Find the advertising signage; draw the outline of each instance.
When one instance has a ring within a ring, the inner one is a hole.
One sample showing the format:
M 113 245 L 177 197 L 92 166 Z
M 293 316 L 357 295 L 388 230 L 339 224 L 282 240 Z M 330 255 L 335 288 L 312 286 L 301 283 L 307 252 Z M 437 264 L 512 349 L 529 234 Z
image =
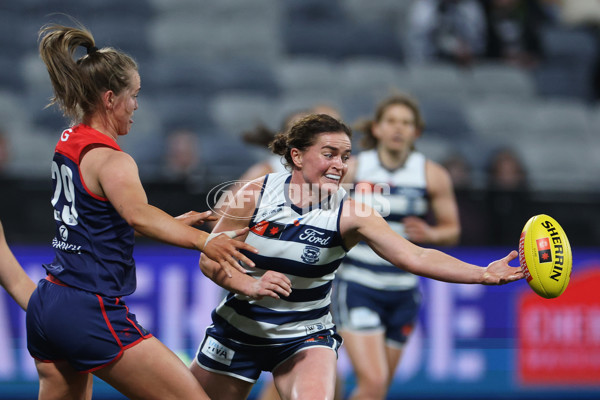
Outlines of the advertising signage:
M 573 272 L 569 286 L 560 298 L 548 300 L 537 296 L 524 281 L 497 287 L 474 285 L 450 284 L 421 278 L 423 303 L 418 324 L 405 350 L 405 355 L 392 383 L 389 398 L 459 398 L 463 399 L 524 398 L 557 399 L 600 398 L 600 297 L 596 288 L 600 287 L 600 249 L 574 249 Z M 138 283 L 136 292 L 125 300 L 139 322 L 187 362 L 192 359 L 210 321 L 210 313 L 226 293 L 202 274 L 198 267 L 198 252 L 159 245 L 137 247 L 135 253 Z M 37 376 L 33 362 L 26 349 L 25 314 L 4 291 L 0 291 L 0 399 L 31 399 L 37 396 Z M 52 259 L 50 246 L 14 247 L 15 256 L 34 280 L 44 277 L 41 264 Z M 512 249 L 494 248 L 456 248 L 444 250 L 457 257 L 477 265 L 486 265 L 491 261 L 505 256 Z M 354 383 L 351 367 L 342 346 L 338 366 L 346 388 L 350 390 Z M 123 399 L 121 395 L 97 379 L 94 385 L 94 399 Z M 256 393 L 263 381 L 262 377 L 252 395 Z

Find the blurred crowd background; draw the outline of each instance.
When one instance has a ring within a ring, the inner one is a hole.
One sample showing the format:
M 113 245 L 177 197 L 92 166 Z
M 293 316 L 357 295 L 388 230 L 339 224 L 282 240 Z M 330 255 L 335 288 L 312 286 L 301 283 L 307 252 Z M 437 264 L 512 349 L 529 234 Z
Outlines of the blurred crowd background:
M 335 108 L 349 125 L 372 114 L 377 103 L 395 91 L 408 92 L 419 101 L 427 127 L 416 145 L 429 157 L 445 165 L 454 177 L 463 227 L 462 245 L 516 245 L 524 223 L 533 214 L 548 213 L 562 223 L 574 245 L 593 246 L 600 241 L 600 36 L 600 2 L 590 0 L 118 0 L 22 0 L 0 2 L 0 151 L 1 217 L 10 240 L 22 242 L 48 242 L 51 237 L 49 166 L 57 136 L 68 124 L 56 108 L 44 108 L 52 94 L 47 73 L 37 51 L 38 28 L 49 22 L 73 23 L 63 13 L 75 18 L 93 31 L 98 47 L 112 46 L 130 53 L 139 64 L 142 86 L 133 129 L 120 143 L 136 160 L 151 202 L 177 215 L 190 209 L 203 210 L 209 205 L 206 195 L 218 183 L 238 178 L 246 168 L 265 157 L 266 148 L 245 143 L 242 135 L 260 125 L 276 131 L 289 113 L 319 104 Z

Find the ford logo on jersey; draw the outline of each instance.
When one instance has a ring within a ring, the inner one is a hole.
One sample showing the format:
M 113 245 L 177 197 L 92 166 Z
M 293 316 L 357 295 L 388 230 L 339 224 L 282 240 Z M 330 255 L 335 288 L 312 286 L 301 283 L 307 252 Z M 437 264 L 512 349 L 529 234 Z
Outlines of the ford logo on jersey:
M 298 237 L 301 241 L 322 246 L 327 246 L 331 240 L 331 236 L 329 236 L 325 233 L 312 228 L 306 228 Z
M 319 247 L 306 245 L 304 249 L 301 258 L 304 262 L 309 264 L 313 264 L 319 261 L 320 249 Z

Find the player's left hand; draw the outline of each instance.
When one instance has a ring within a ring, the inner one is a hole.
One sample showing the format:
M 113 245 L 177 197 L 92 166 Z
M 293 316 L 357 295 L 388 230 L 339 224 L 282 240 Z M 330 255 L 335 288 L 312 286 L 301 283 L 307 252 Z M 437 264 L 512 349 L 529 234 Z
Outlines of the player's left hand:
M 411 242 L 416 243 L 429 243 L 433 242 L 432 231 L 431 227 L 422 219 L 418 217 L 412 216 L 408 216 L 402 219 L 404 225 L 404 229 L 407 237 Z
M 246 294 L 253 299 L 258 300 L 267 297 L 278 299 L 289 296 L 292 290 L 291 283 L 288 277 L 281 273 L 275 271 L 269 270 L 261 278 L 254 281 L 250 288 L 249 293 Z

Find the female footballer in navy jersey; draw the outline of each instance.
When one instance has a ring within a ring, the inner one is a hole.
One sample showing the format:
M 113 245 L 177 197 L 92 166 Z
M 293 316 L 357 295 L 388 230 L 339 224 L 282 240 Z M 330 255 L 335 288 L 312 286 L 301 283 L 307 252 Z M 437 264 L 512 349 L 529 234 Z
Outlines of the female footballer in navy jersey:
M 117 139 L 130 131 L 141 85 L 136 63 L 131 57 L 110 47 L 98 49 L 90 32 L 82 27 L 74 28 L 51 24 L 40 31 L 40 54 L 47 68 L 54 91 L 52 103 L 56 103 L 75 124 L 60 135 L 51 166 L 53 189 L 51 202 L 57 233 L 52 243 L 55 251 L 54 261 L 44 265 L 48 277 L 40 281 L 29 302 L 26 317 L 28 350 L 35 359 L 40 381 L 40 399 L 78 399 L 91 397 L 91 373 L 104 380 L 131 399 L 207 399 L 205 392 L 177 356 L 141 326 L 122 299 L 136 289 L 135 263 L 132 257 L 135 233 L 177 246 L 199 250 L 215 261 L 226 274 L 239 267 L 235 259 L 251 262 L 240 250 L 255 251 L 251 246 L 229 238 L 246 231 L 229 232 L 225 235 L 211 235 L 190 226 L 201 222 L 208 215 L 191 212 L 177 219 L 150 205 L 140 181 L 135 161 L 120 149 Z M 74 53 L 82 45 L 88 53 L 74 61 Z
M 271 371 L 281 399 L 334 399 L 337 350 L 341 343 L 329 310 L 333 277 L 347 251 L 363 240 L 378 254 L 396 266 L 412 273 L 444 281 L 460 283 L 501 284 L 521 279 L 523 274 L 520 268 L 507 265 L 518 255 L 516 251 L 484 267 L 468 264 L 436 250 L 419 247 L 393 231 L 383 218 L 368 206 L 349 199 L 340 184 L 347 171 L 347 164 L 351 151 L 350 128 L 334 118 L 322 114 L 308 116 L 299 121 L 287 132 L 277 135 L 271 145 L 273 152 L 284 157 L 292 172 L 271 174 L 252 181 L 236 193 L 235 197 L 215 227 L 216 232 L 250 227 L 250 231 L 239 238 L 259 249 L 261 253 L 248 255 L 256 264 L 244 274 L 235 269 L 229 277 L 219 269 L 217 264 L 205 257 L 201 258 L 201 268 L 207 276 L 230 292 L 212 314 L 213 323 L 209 326 L 190 369 L 212 399 L 229 400 L 246 398 L 262 371 Z

